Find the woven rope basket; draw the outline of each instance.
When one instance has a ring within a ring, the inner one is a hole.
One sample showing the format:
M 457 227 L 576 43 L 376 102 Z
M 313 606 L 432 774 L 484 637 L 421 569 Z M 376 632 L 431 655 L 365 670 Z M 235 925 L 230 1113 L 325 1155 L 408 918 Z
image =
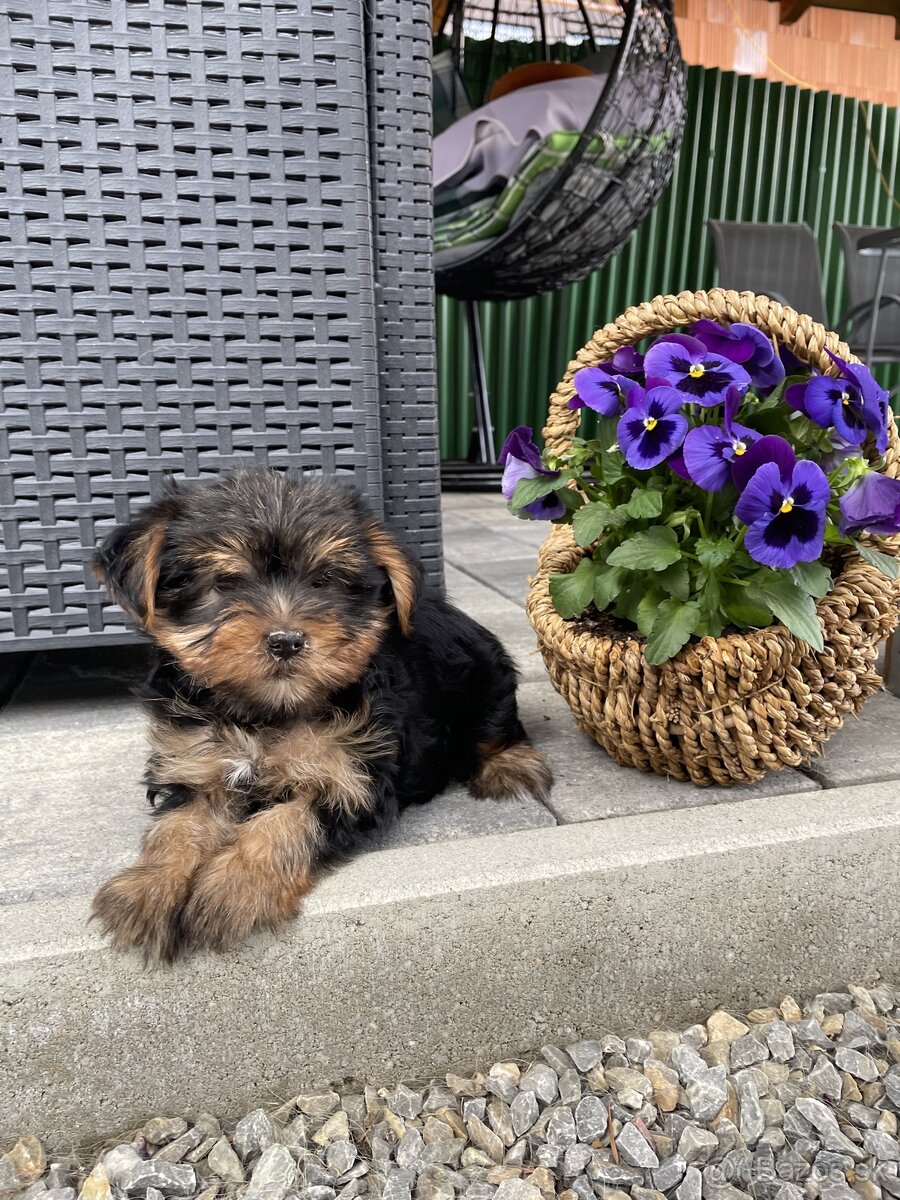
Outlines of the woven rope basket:
M 583 631 L 556 613 L 549 595 L 549 575 L 573 570 L 586 551 L 575 544 L 570 526 L 555 526 L 541 549 L 526 608 L 554 687 L 568 701 L 579 729 L 592 735 L 617 763 L 700 785 L 754 781 L 770 771 L 805 763 L 882 682 L 874 668 L 878 644 L 888 636 L 898 619 L 900 587 L 854 553 L 848 553 L 830 594 L 816 605 L 824 630 L 824 651 L 817 654 L 782 626 L 692 642 L 662 667 L 647 664 L 639 636 L 611 639 Z M 706 318 L 724 323 L 747 322 L 772 335 L 803 361 L 831 374 L 835 371 L 824 349 L 855 362 L 846 345 L 811 319 L 760 295 L 717 290 L 661 297 L 631 308 L 596 333 L 571 364 L 552 398 L 544 438 L 548 450 L 559 453 L 569 448 L 581 414 L 565 407 L 574 394 L 572 379 L 578 369 L 608 361 L 617 349 Z M 900 477 L 900 443 L 891 417 L 886 474 Z M 885 547 L 897 555 L 899 538 Z

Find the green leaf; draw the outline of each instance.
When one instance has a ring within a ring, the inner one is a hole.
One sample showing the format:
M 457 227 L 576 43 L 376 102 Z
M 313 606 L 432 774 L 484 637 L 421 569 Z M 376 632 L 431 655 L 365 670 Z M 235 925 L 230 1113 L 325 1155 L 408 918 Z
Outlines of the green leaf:
M 606 528 L 620 526 L 623 522 L 623 518 L 617 515 L 609 505 L 602 501 L 595 501 L 586 504 L 575 513 L 572 523 L 574 537 L 578 545 L 585 547 L 591 545 Z
M 618 595 L 627 577 L 627 572 L 619 568 L 604 565 L 599 567 L 594 583 L 593 598 L 597 610 L 603 612 Z
M 636 533 L 620 545 L 609 555 L 608 562 L 612 565 L 629 569 L 663 571 L 682 557 L 675 533 L 671 529 L 664 526 L 655 526 L 645 531 Z
M 816 614 L 813 598 L 796 585 L 787 573 L 767 570 L 754 577 L 750 590 L 753 601 L 760 600 L 768 606 L 777 618 L 797 637 L 808 643 L 813 650 L 822 651 L 824 647 L 822 629 Z
M 663 497 L 659 491 L 644 489 L 637 489 L 627 503 L 619 506 L 619 510 L 629 517 L 636 519 L 653 518 L 658 516 L 662 513 L 663 505 Z
M 713 570 L 705 568 L 698 573 L 700 619 L 695 633 L 699 636 L 720 636 L 724 625 L 721 610 L 721 586 L 717 576 Z
M 665 599 L 665 595 L 659 588 L 651 587 L 644 595 L 638 604 L 635 613 L 635 621 L 641 634 L 649 636 L 653 628 L 661 604 Z
M 727 538 L 706 538 L 702 537 L 697 539 L 696 548 L 697 557 L 703 566 L 712 569 L 719 567 L 730 561 L 735 551 L 735 544 Z
M 695 631 L 700 615 L 699 605 L 693 601 L 683 602 L 668 598 L 660 604 L 652 630 L 645 647 L 645 657 L 650 664 L 659 665 L 669 660 L 685 645 Z
M 832 579 L 830 571 L 826 565 L 820 562 L 797 563 L 789 571 L 790 577 L 799 588 L 816 598 L 820 599 L 827 595 L 832 586 Z
M 727 618 L 740 628 L 764 628 L 772 623 L 773 617 L 770 609 L 762 600 L 753 598 L 749 593 L 751 589 L 737 585 L 724 583 L 720 585 L 722 610 Z
M 547 495 L 565 485 L 566 481 L 563 477 L 539 475 L 535 477 L 521 479 L 517 485 L 509 504 L 513 510 L 521 508 L 530 503 Z
M 681 559 L 657 574 L 656 581 L 666 594 L 676 599 L 683 601 L 688 600 L 690 589 L 690 577 L 687 562 Z
M 561 617 L 570 618 L 581 614 L 593 600 L 594 583 L 599 567 L 591 558 L 584 558 L 573 573 L 550 574 L 549 591 L 555 608 Z
M 893 557 L 863 545 L 854 540 L 853 544 L 862 558 L 871 565 L 875 567 L 883 574 L 893 580 L 900 577 L 900 562 Z

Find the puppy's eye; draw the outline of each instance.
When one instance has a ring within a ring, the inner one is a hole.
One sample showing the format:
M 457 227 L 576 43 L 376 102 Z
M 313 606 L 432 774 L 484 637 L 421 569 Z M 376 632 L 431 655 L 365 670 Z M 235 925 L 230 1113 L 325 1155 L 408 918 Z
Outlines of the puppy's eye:
M 215 577 L 212 585 L 215 590 L 221 592 L 225 592 L 232 591 L 244 583 L 243 577 L 235 573 L 224 573 Z
M 311 587 L 318 589 L 325 588 L 334 582 L 334 575 L 329 571 L 322 571 L 311 580 Z

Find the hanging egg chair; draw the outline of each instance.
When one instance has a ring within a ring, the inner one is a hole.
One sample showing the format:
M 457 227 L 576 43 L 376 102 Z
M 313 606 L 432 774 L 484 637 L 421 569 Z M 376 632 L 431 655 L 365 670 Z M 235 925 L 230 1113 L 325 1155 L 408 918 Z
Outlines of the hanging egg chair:
M 496 458 L 484 377 L 477 301 L 523 299 L 575 283 L 604 265 L 624 244 L 653 207 L 671 177 L 682 136 L 685 112 L 685 74 L 669 0 L 437 0 L 432 11 L 436 57 L 452 60 L 454 77 L 466 91 L 465 116 L 435 138 L 435 267 L 437 292 L 467 302 L 476 409 L 477 442 L 472 457 L 487 463 Z M 482 147 L 507 158 L 517 138 L 522 156 L 504 179 Z

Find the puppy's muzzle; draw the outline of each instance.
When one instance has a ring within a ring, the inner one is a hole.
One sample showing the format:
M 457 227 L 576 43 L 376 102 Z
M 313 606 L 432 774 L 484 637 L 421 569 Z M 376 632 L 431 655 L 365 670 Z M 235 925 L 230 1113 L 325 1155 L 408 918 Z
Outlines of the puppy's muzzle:
M 303 650 L 306 644 L 306 639 L 300 631 L 295 630 L 285 631 L 274 631 L 267 636 L 266 641 L 267 650 L 274 658 L 283 661 L 293 658 Z

